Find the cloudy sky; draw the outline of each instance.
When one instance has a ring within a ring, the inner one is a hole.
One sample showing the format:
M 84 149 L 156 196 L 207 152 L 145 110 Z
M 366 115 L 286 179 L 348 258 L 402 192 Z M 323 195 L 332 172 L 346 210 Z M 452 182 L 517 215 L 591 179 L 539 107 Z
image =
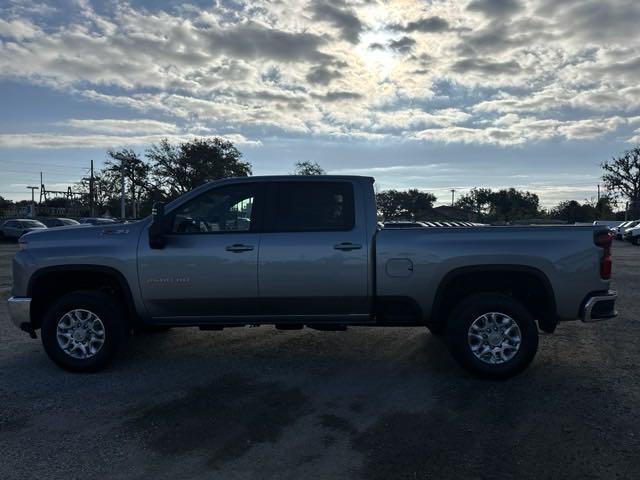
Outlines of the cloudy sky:
M 435 192 L 441 202 L 449 201 L 451 187 L 461 193 L 474 186 L 527 188 L 538 193 L 546 207 L 568 198 L 581 200 L 595 196 L 600 162 L 640 141 L 640 2 L 636 0 L 490 0 L 376 1 L 372 0 L 264 1 L 46 1 L 0 1 L 0 195 L 17 200 L 29 197 L 26 185 L 38 184 L 41 170 L 50 189 L 63 187 L 85 175 L 90 158 L 99 166 L 105 159 L 105 149 L 125 146 L 140 149 L 162 137 L 177 140 L 196 135 L 221 135 L 235 142 L 259 174 L 289 173 L 297 160 L 317 161 L 331 173 L 375 175 L 380 188 L 420 188 Z

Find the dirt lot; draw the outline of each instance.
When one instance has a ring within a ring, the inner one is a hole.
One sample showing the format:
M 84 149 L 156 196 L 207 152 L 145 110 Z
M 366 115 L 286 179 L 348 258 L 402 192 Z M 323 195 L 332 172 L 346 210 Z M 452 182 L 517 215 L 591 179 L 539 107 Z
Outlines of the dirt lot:
M 423 329 L 353 328 L 346 332 L 280 331 L 266 327 L 207 332 L 185 329 L 132 338 L 128 351 L 112 369 L 96 375 L 73 375 L 59 370 L 47 359 L 38 340 L 32 340 L 11 326 L 4 301 L 0 306 L 0 478 L 219 478 L 230 479 L 269 478 L 288 479 L 365 478 L 370 479 L 423 478 L 640 478 L 640 248 L 617 242 L 615 246 L 615 287 L 620 291 L 619 318 L 590 326 L 575 322 L 562 324 L 554 335 L 542 335 L 540 351 L 529 371 L 505 383 L 474 380 L 452 362 L 442 342 Z M 0 244 L 0 297 L 7 298 L 10 281 L 10 260 L 16 245 Z

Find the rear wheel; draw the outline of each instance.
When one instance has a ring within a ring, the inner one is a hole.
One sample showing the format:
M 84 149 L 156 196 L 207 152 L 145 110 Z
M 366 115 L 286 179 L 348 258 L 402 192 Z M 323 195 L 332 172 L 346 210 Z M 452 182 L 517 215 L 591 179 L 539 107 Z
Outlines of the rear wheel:
M 64 295 L 50 306 L 43 319 L 41 332 L 42 342 L 46 352 L 53 361 L 62 368 L 74 372 L 93 372 L 101 370 L 108 365 L 125 342 L 128 332 L 127 322 L 121 306 L 110 296 L 100 292 L 86 291 L 79 291 Z
M 537 352 L 538 344 L 538 330 L 534 318 L 519 302 L 507 295 L 494 293 L 484 293 L 469 296 L 454 310 L 447 324 L 447 338 L 451 353 L 462 366 L 473 373 L 486 378 L 503 379 L 517 375 L 529 365 Z

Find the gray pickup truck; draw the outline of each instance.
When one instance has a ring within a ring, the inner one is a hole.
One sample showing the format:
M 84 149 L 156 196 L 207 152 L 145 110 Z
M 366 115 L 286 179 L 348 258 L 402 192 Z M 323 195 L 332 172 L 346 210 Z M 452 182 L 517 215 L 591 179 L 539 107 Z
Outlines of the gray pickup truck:
M 615 316 L 616 293 L 610 289 L 612 235 L 606 227 L 538 227 L 378 228 L 373 178 L 350 176 L 278 176 L 227 179 L 207 184 L 166 205 L 156 204 L 153 216 L 131 224 L 47 230 L 24 235 L 13 263 L 13 294 L 8 303 L 14 323 L 35 338 L 39 328 L 46 353 L 60 366 L 71 371 L 96 371 L 108 365 L 131 331 L 195 325 L 207 331 L 242 325 L 272 324 L 281 329 L 343 330 L 348 326 L 426 326 L 434 335 L 444 335 L 454 358 L 469 370 L 484 377 L 505 378 L 522 371 L 532 360 L 538 348 L 538 330 L 553 332 L 561 319 L 591 321 Z

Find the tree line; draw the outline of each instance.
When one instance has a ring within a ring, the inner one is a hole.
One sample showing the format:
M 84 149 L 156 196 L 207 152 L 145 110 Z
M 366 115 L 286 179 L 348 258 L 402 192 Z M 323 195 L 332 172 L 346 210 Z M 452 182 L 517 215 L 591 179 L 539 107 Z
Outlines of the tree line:
M 127 216 L 140 217 L 149 214 L 154 201 L 170 201 L 204 183 L 232 176 L 239 177 L 252 175 L 252 167 L 231 141 L 215 138 L 197 138 L 174 144 L 165 139 L 146 148 L 142 154 L 127 148 L 107 151 L 107 161 L 91 180 L 84 177 L 74 188 L 80 205 L 87 208 L 91 203 L 99 214 L 107 213 L 120 214 L 121 180 L 124 176 Z M 603 163 L 603 183 L 610 193 L 595 201 L 565 201 L 548 210 L 541 208 L 538 195 L 529 191 L 512 188 L 505 189 L 475 188 L 458 198 L 454 206 L 473 215 L 478 221 L 489 222 L 503 221 L 507 222 L 536 218 L 561 220 L 569 223 L 590 222 L 596 219 L 615 218 L 614 209 L 619 198 L 627 198 L 633 218 L 640 218 L 640 145 L 617 157 Z M 434 203 L 438 200 L 434 194 L 416 189 L 379 191 L 376 196 L 379 214 L 383 219 L 404 219 L 427 220 L 433 215 Z M 293 175 L 321 175 L 326 173 L 318 163 L 305 161 L 295 163 Z M 50 206 L 65 206 L 66 199 L 49 200 Z M 13 203 L 0 197 L 0 208 L 5 208 Z M 92 192 L 92 202 L 88 192 Z

